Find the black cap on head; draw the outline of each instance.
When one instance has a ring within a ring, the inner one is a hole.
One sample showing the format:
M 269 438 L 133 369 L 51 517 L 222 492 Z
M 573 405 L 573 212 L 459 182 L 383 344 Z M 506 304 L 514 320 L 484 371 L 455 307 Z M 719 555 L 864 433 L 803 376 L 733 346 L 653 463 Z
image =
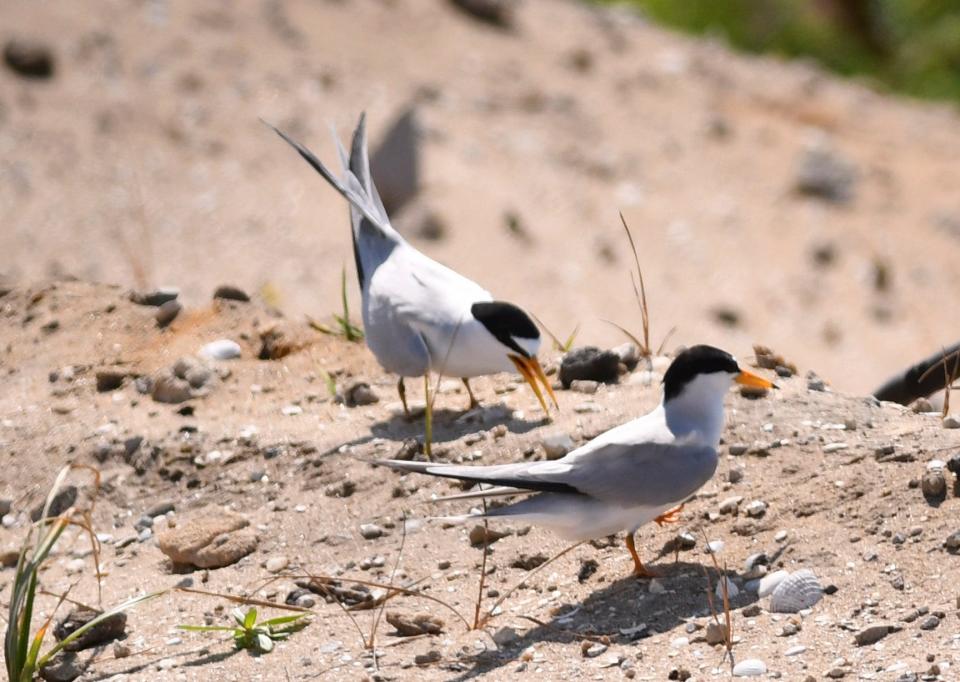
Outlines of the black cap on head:
M 738 374 L 741 370 L 732 355 L 720 349 L 706 345 L 696 345 L 681 352 L 673 361 L 667 370 L 663 378 L 664 390 L 664 399 L 667 400 L 680 394 L 684 387 L 698 375 L 722 372 L 730 374 Z
M 526 313 L 520 308 L 510 303 L 499 301 L 473 303 L 471 313 L 497 340 L 523 357 L 529 357 L 529 353 L 520 346 L 514 339 L 525 339 L 536 340 L 540 338 L 540 333 L 537 327 Z

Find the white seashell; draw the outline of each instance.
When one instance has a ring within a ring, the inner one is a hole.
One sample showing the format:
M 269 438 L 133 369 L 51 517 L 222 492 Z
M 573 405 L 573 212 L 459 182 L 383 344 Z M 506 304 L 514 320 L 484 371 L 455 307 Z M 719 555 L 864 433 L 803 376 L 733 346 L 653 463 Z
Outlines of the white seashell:
M 767 667 L 765 663 L 758 659 L 746 659 L 734 666 L 732 673 L 734 677 L 751 677 L 764 675 L 767 671 Z
M 724 546 L 724 542 L 721 540 L 714 540 L 707 543 L 707 552 L 713 554 L 718 554 L 723 550 Z
M 726 581 L 727 595 L 729 600 L 738 596 L 740 591 L 736 584 L 731 581 L 727 576 L 722 579 Z M 723 599 L 723 582 L 718 581 L 715 590 L 716 598 Z
M 228 339 L 221 339 L 205 344 L 199 351 L 200 356 L 208 359 L 223 360 L 234 359 L 240 357 L 242 351 L 238 343 Z
M 779 583 L 773 591 L 771 597 L 769 611 L 776 613 L 795 613 L 813 606 L 823 597 L 824 591 L 818 579 L 812 571 L 805 569 L 793 573 Z
M 759 597 L 763 598 L 770 595 L 779 584 L 782 581 L 789 576 L 789 572 L 783 570 L 779 570 L 768 574 L 761 578 L 758 591 Z

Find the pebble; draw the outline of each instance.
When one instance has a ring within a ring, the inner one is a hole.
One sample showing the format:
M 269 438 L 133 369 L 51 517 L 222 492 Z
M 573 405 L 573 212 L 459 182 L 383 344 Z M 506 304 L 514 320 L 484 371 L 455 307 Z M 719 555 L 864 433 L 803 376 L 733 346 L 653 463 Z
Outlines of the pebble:
M 198 353 L 201 357 L 214 360 L 227 360 L 239 358 L 241 355 L 241 347 L 234 341 L 227 339 L 220 339 L 208 343 L 201 347 Z
M 727 630 L 726 626 L 716 621 L 711 620 L 707 625 L 705 631 L 705 638 L 708 645 L 715 645 L 725 642 L 727 638 Z
M 599 388 L 600 382 L 588 380 L 573 380 L 570 385 L 570 390 L 580 393 L 587 394 L 595 394 Z
M 285 405 L 281 408 L 281 413 L 286 416 L 295 416 L 299 415 L 303 413 L 303 409 L 300 405 L 289 404 Z
M 581 655 L 585 658 L 594 658 L 599 656 L 606 652 L 609 647 L 605 644 L 597 642 L 592 642 L 588 640 L 584 640 L 581 645 Z
M 167 326 L 175 320 L 182 310 L 182 304 L 178 301 L 174 299 L 166 302 L 159 306 L 155 314 L 155 319 L 159 327 L 163 328 Z
M 241 515 L 226 509 L 206 509 L 203 514 L 157 534 L 157 541 L 161 551 L 169 557 L 174 564 L 191 565 L 200 568 L 217 568 L 231 564 L 255 550 L 258 544 L 258 535 L 249 525 L 248 521 Z
M 190 385 L 184 380 L 169 374 L 162 374 L 154 380 L 151 392 L 152 398 L 157 402 L 171 404 L 177 404 L 189 400 L 192 396 Z
M 724 546 L 724 542 L 721 540 L 713 540 L 708 543 L 706 548 L 708 553 L 717 554 L 723 550 Z
M 953 415 L 949 415 L 943 419 L 942 424 L 945 429 L 955 429 L 960 428 L 960 419 Z
M 385 533 L 382 527 L 376 524 L 369 523 L 369 524 L 360 524 L 360 533 L 363 538 L 369 540 L 375 539 L 380 537 Z
M 940 618 L 936 615 L 929 615 L 920 625 L 920 629 L 923 630 L 927 630 L 927 631 L 936 629 L 940 624 Z
M 344 403 L 349 407 L 364 406 L 374 404 L 379 402 L 379 397 L 372 387 L 367 382 L 356 382 L 346 389 L 344 396 Z
M 49 663 L 40 670 L 39 676 L 47 682 L 71 682 L 81 676 L 84 671 L 84 666 L 82 666 L 76 654 L 71 652 L 63 652 L 54 657 Z
M 3 57 L 5 65 L 13 72 L 24 79 L 48 79 L 54 75 L 56 63 L 52 49 L 44 43 L 35 40 L 20 38 L 13 38 L 6 43 L 3 50 Z
M 930 500 L 941 500 L 945 498 L 947 486 L 942 470 L 936 469 L 927 471 L 921 480 L 921 489 L 924 496 Z
M 488 528 L 481 524 L 477 524 L 469 531 L 469 540 L 471 545 L 476 546 L 481 546 L 485 544 L 489 545 L 508 535 L 508 533 L 498 531 Z
M 633 342 L 627 342 L 611 349 L 611 352 L 618 356 L 621 363 L 625 366 L 628 371 L 633 371 L 639 363 L 640 355 L 638 347 Z
M 152 291 L 142 292 L 131 292 L 130 296 L 130 300 L 139 305 L 158 307 L 169 301 L 177 299 L 179 295 L 179 289 L 172 287 L 162 287 Z
M 952 554 L 960 553 L 960 530 L 947 537 L 944 543 L 944 547 Z
M 799 655 L 803 653 L 807 650 L 807 647 L 802 645 L 798 645 L 791 647 L 784 652 L 784 655 L 788 657 Z
M 541 445 L 548 460 L 553 460 L 558 459 L 564 456 L 575 448 L 575 444 L 571 436 L 566 433 L 560 432 L 555 432 L 543 436 L 541 440 Z
M 784 542 L 787 538 L 788 534 L 786 530 L 780 530 L 775 534 L 774 539 L 776 542 L 780 543 Z
M 213 294 L 213 299 L 220 299 L 237 301 L 242 302 L 250 302 L 250 296 L 244 291 L 238 287 L 230 285 L 220 285 L 215 290 Z
M 286 569 L 289 564 L 289 559 L 284 556 L 277 556 L 267 559 L 264 566 L 267 571 L 271 573 L 277 573 Z
M 862 629 L 855 634 L 854 639 L 857 646 L 866 646 L 875 643 L 894 631 L 894 627 L 888 624 L 883 623 L 868 626 Z
M 127 613 L 121 612 L 107 617 L 96 625 L 87 630 L 65 647 L 69 651 L 78 651 L 103 644 L 124 637 L 126 633 Z M 100 616 L 102 612 L 82 607 L 77 607 L 70 611 L 68 615 L 58 622 L 54 629 L 54 635 L 59 642 L 72 634 L 81 627 Z
M 744 454 L 748 452 L 749 448 L 746 444 L 731 444 L 728 449 L 729 454 L 732 456 L 739 456 Z
M 747 505 L 744 510 L 747 516 L 753 518 L 760 518 L 764 516 L 768 507 L 767 503 L 761 500 L 754 500 Z
M 719 506 L 719 510 L 720 514 L 731 514 L 735 515 L 738 511 L 739 506 L 743 500 L 743 496 L 732 496 L 722 501 Z
M 731 484 L 735 484 L 741 482 L 744 477 L 744 472 L 742 468 L 736 467 L 732 467 L 728 472 L 728 480 Z
M 855 167 L 838 153 L 825 137 L 819 137 L 807 145 L 800 158 L 795 179 L 795 187 L 800 193 L 835 203 L 847 203 L 852 200 L 856 173 Z
M 386 615 L 387 622 L 395 628 L 399 636 L 404 637 L 426 635 L 437 635 L 443 633 L 444 622 L 434 615 L 427 613 L 421 613 L 410 615 L 397 612 L 388 611 Z
M 589 346 L 574 349 L 564 355 L 559 372 L 559 376 L 562 386 L 568 390 L 574 380 L 588 380 L 597 382 L 612 383 L 616 382 L 619 376 L 620 357 L 611 351 L 603 351 L 595 347 Z

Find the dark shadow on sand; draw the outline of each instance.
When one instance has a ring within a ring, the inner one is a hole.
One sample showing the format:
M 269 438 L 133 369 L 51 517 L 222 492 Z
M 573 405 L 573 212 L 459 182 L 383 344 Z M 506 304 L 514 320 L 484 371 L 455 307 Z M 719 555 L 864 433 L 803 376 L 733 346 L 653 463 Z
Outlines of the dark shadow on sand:
M 570 603 L 566 609 L 558 606 L 559 615 L 541 622 L 512 642 L 498 649 L 492 647 L 463 663 L 472 662 L 472 666 L 449 679 L 464 681 L 485 675 L 516 662 L 523 650 L 539 642 L 570 642 L 584 640 L 583 635 L 609 637 L 612 642 L 621 645 L 659 633 L 669 632 L 684 625 L 688 619 L 707 617 L 710 613 L 704 567 L 710 572 L 710 584 L 715 590 L 717 583 L 717 573 L 707 556 L 704 563 L 674 562 L 668 560 L 651 567 L 661 575 L 658 579 L 667 591 L 657 594 L 649 593 L 649 581 L 628 576 L 606 584 L 597 584 L 595 591 L 581 603 Z M 757 594 L 742 590 L 730 602 L 731 610 L 740 609 L 758 600 Z M 493 619 L 487 629 L 492 634 L 503 626 Z M 722 622 L 722 600 L 714 599 Z M 690 635 L 691 639 L 703 634 L 702 630 Z M 737 577 L 730 570 L 729 577 Z

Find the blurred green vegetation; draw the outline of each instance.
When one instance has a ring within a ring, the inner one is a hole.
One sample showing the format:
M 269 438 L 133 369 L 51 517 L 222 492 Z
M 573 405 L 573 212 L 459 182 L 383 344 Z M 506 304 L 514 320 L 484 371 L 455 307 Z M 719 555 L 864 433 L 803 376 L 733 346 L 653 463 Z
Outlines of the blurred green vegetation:
M 732 46 L 752 52 L 777 54 L 786 57 L 811 57 L 839 74 L 862 77 L 875 85 L 919 97 L 960 101 L 960 0 L 626 0 L 625 4 L 635 6 L 655 21 L 690 32 L 724 37 Z

